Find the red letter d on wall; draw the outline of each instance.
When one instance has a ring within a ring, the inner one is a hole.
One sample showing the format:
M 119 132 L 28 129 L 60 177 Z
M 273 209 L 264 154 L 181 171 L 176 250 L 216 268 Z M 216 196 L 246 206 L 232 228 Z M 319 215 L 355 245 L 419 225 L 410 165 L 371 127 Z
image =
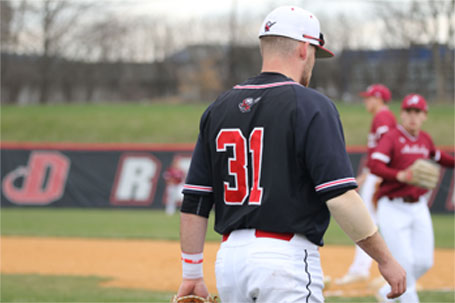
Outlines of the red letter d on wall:
M 58 152 L 44 152 L 40 151 L 31 153 L 27 167 L 21 166 L 12 171 L 6 175 L 3 181 L 2 187 L 5 197 L 13 203 L 25 205 L 47 205 L 59 199 L 63 195 L 71 161 L 65 156 Z M 18 186 L 19 178 L 23 178 L 21 186 Z

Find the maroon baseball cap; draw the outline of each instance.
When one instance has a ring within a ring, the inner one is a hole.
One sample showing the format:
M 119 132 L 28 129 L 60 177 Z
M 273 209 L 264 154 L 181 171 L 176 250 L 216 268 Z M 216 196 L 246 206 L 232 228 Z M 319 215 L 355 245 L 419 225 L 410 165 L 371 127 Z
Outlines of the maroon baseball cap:
M 385 102 L 389 102 L 391 98 L 391 93 L 389 89 L 385 86 L 381 84 L 374 84 L 369 86 L 368 86 L 367 90 L 363 92 L 360 92 L 359 95 L 363 97 L 370 97 L 372 96 L 380 98 Z
M 425 112 L 428 112 L 428 106 L 426 101 L 424 97 L 418 94 L 411 93 L 404 97 L 401 107 L 401 109 L 410 109 L 412 108 L 421 110 Z

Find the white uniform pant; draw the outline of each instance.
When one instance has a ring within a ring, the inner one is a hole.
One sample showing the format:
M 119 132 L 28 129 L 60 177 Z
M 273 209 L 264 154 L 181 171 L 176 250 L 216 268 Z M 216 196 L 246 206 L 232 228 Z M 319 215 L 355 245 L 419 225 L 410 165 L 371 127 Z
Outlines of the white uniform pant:
M 375 224 L 377 223 L 375 205 L 374 207 L 373 198 L 379 178 L 376 175 L 369 173 L 366 178 L 360 190 L 360 195 L 366 206 L 372 219 Z M 372 258 L 366 253 L 358 246 L 356 244 L 354 260 L 348 271 L 350 274 L 359 275 L 367 277 L 370 275 L 370 268 L 372 264 Z
M 223 303 L 244 303 L 310 302 L 323 302 L 323 278 L 318 247 L 300 235 L 294 235 L 290 241 L 271 238 L 256 238 L 254 229 L 245 229 L 232 232 L 226 241 L 222 243 L 218 252 L 215 267 L 218 293 Z
M 378 202 L 378 211 L 377 211 L 379 226 L 382 235 L 392 254 L 407 272 L 407 291 L 398 299 L 403 303 L 418 303 L 419 301 L 416 289 L 416 281 L 433 266 L 434 239 L 432 223 L 426 197 L 421 196 L 418 202 L 412 203 L 403 202 L 403 199 L 399 198 L 391 200 L 386 197 L 381 198 Z M 390 290 L 390 286 L 387 285 L 379 291 L 383 298 Z
M 183 195 L 181 192 L 183 188 L 183 184 L 168 184 L 166 188 L 166 194 L 165 213 L 168 215 L 172 215 L 176 212 L 178 204 L 180 204 L 183 199 Z

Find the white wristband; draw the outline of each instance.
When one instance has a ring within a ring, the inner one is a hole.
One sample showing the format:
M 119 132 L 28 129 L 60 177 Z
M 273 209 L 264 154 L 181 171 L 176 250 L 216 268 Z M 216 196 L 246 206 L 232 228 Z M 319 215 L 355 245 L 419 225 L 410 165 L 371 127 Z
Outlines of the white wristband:
M 202 278 L 203 276 L 203 253 L 193 254 L 182 253 L 181 255 L 182 265 L 182 276 L 183 278 L 192 279 Z

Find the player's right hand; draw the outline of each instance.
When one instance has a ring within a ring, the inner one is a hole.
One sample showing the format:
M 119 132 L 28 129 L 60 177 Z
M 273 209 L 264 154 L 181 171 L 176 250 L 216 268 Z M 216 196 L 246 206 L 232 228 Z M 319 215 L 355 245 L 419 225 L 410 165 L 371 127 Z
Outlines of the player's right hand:
M 206 298 L 209 294 L 207 287 L 203 279 L 204 278 L 194 279 L 186 279 L 184 277 L 177 293 L 177 297 L 179 297 L 189 295 L 196 295 L 201 297 Z
M 387 298 L 392 299 L 396 298 L 402 295 L 406 290 L 406 272 L 398 262 L 392 257 L 388 261 L 378 265 L 379 270 L 381 274 L 391 287 L 391 292 L 387 294 Z

